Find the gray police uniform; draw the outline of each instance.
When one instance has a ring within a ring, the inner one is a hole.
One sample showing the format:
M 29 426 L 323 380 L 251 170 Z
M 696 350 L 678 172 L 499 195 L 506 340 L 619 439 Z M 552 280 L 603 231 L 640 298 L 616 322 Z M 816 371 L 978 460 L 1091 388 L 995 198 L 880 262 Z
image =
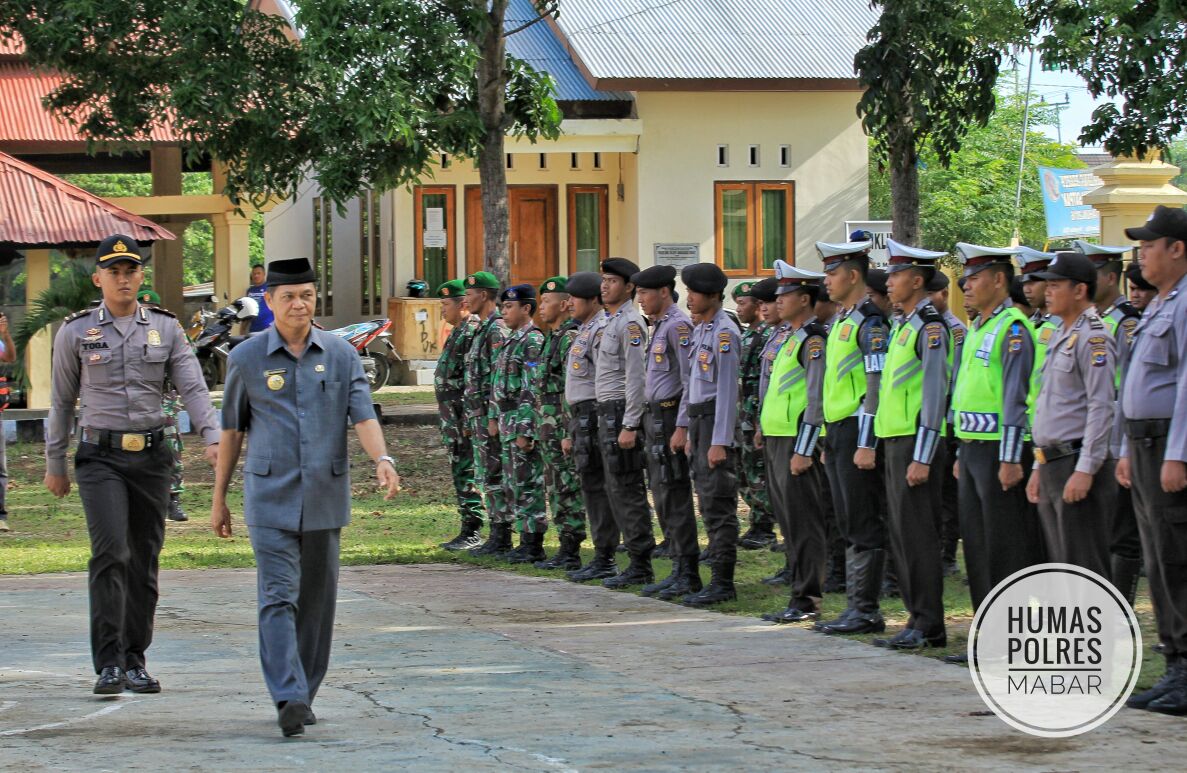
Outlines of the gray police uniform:
M 1163 461 L 1187 461 L 1187 375 L 1183 368 L 1183 350 L 1187 343 L 1187 277 L 1182 278 L 1173 289 L 1152 301 L 1142 316 L 1123 379 L 1121 405 L 1125 427 L 1122 454 L 1130 460 L 1133 499 L 1142 541 L 1144 562 L 1156 616 L 1157 632 L 1168 657 L 1187 657 L 1187 490 L 1171 493 L 1163 491 L 1160 480 Z
M 940 536 L 942 557 L 945 567 L 955 566 L 959 537 L 958 480 L 952 475 L 958 446 L 950 424 L 938 449 L 935 463 L 943 470 L 939 487 L 939 507 L 935 510 L 938 520 L 937 529 Z M 948 394 L 955 383 L 962 356 L 964 340 L 967 333 L 967 325 L 949 309 L 943 313 L 943 319 L 949 330 L 952 355 L 952 363 Z
M 565 401 L 568 407 L 574 462 L 580 478 L 582 494 L 586 507 L 591 539 L 595 549 L 613 552 L 619 541 L 619 530 L 613 515 L 605 482 L 605 473 L 598 431 L 599 424 L 595 389 L 597 352 L 602 340 L 607 318 L 603 311 L 598 311 L 581 326 L 567 354 L 565 388 Z
M 624 449 L 618 445 L 618 434 L 624 426 L 639 428 L 643 421 L 646 359 L 647 353 L 646 325 L 633 300 L 627 300 L 614 314 L 607 313 L 607 320 L 596 356 L 595 388 L 599 417 L 599 430 L 611 508 L 629 554 L 633 557 L 649 557 L 655 546 L 644 477 L 646 462 L 641 434 L 634 448 Z
M 275 327 L 236 346 L 229 358 L 222 413 L 222 428 L 248 433 L 244 464 L 244 514 L 257 564 L 260 657 L 265 681 L 274 702 L 299 701 L 311 705 L 328 666 L 335 613 L 340 529 L 350 521 L 351 496 L 347 442 L 347 426 L 376 418 L 362 365 L 353 347 L 341 339 L 314 327 L 299 360 L 290 353 Z
M 94 670 L 115 666 L 126 670 L 145 666 L 145 653 L 153 638 L 153 620 L 158 594 L 158 556 L 164 540 L 164 519 L 169 503 L 173 456 L 164 436 L 163 391 L 167 379 L 178 388 L 194 425 L 208 444 L 217 443 L 219 435 L 207 388 L 184 331 L 172 313 L 153 306 L 138 306 L 131 316 L 115 319 L 103 304 L 67 317 L 54 341 L 51 403 L 46 440 L 47 472 L 64 476 L 76 397 L 81 399 L 80 434 L 74 473 L 88 524 L 92 553 L 89 565 L 90 632 Z
M 1141 566 L 1141 541 L 1130 488 L 1117 486 L 1110 529 L 1111 580 L 1130 600 L 1135 597 Z M 1120 297 L 1099 315 L 1108 328 L 1112 320 L 1117 354 L 1116 359 L 1118 373 L 1123 372 L 1131 352 L 1141 314 L 1127 298 Z M 1105 465 L 1112 477 L 1115 470 L 1115 459 L 1119 454 L 1124 432 L 1119 409 L 1115 409 L 1115 429 L 1111 445 L 1113 457 Z
M 1050 339 L 1042 370 L 1042 385 L 1035 403 L 1033 428 L 1036 468 L 1040 476 L 1041 495 L 1038 507 L 1050 561 L 1075 564 L 1108 578 L 1110 572 L 1109 535 L 1116 485 L 1111 466 L 1106 465 L 1114 410 L 1115 344 L 1094 309 L 1087 309 L 1069 329 L 1061 322 Z M 1063 501 L 1063 488 L 1074 471 L 1094 476 L 1087 498 L 1073 504 Z
M 734 445 L 738 405 L 739 380 L 738 375 L 741 335 L 737 326 L 723 310 L 719 310 L 713 319 L 696 325 L 688 355 L 691 359 L 691 374 L 680 410 L 687 417 L 677 426 L 687 426 L 693 453 L 692 472 L 701 512 L 708 533 L 710 561 L 732 567 L 736 562 L 738 532 L 737 509 L 737 450 Z M 726 447 L 727 459 L 712 469 L 708 462 L 708 450 L 714 445 Z
M 644 426 L 648 456 L 649 483 L 661 529 L 672 546 L 671 557 L 696 557 L 699 551 L 688 460 L 683 450 L 673 454 L 670 448 L 670 438 L 679 424 L 687 424 L 687 418 L 681 414 L 681 398 L 689 377 L 690 364 L 687 355 L 691 345 L 693 324 L 687 315 L 673 303 L 655 324 L 646 365 L 646 389 L 647 414 Z

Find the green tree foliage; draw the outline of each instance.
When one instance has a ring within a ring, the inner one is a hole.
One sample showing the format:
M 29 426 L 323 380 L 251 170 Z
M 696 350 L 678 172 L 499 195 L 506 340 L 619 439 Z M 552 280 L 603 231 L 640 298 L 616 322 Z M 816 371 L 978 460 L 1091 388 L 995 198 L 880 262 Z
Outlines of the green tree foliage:
M 951 155 L 947 166 L 941 163 L 935 151 L 926 150 L 920 158 L 921 228 L 920 244 L 932 249 L 951 249 L 957 241 L 1000 246 L 1010 243 L 1015 227 L 1015 197 L 1024 107 L 1021 95 L 1003 93 L 998 96 L 998 107 L 991 115 L 987 124 L 970 129 L 957 151 Z M 1075 156 L 1073 145 L 1057 143 L 1032 128 L 1028 133 L 1023 186 L 1020 230 L 1022 243 L 1041 249 L 1046 241 L 1046 226 L 1037 166 L 1079 168 L 1085 165 Z M 870 164 L 870 213 L 874 219 L 891 219 L 889 174 Z M 1054 110 L 1031 106 L 1031 127 L 1053 122 L 1058 119 Z
M 1187 127 L 1187 39 L 1187 0 L 1030 0 L 1027 5 L 1028 20 L 1037 29 L 1049 29 L 1040 46 L 1045 63 L 1069 69 L 1084 78 L 1093 97 L 1121 97 L 1124 104 L 1105 103 L 1094 110 L 1091 123 L 1084 128 L 1079 140 L 1085 144 L 1102 144 L 1112 155 L 1144 155 L 1148 150 L 1164 148 Z
M 873 156 L 888 168 L 892 197 L 895 239 L 915 245 L 919 234 L 920 191 L 917 164 L 926 151 L 938 165 L 947 165 L 968 131 L 987 122 L 994 109 L 997 77 L 1008 47 L 1026 39 L 1022 16 L 1014 0 L 885 0 L 871 3 L 882 14 L 868 35 L 868 44 L 855 56 L 855 68 L 864 91 L 857 107 L 864 127 L 872 139 Z
M 493 19 L 486 0 L 301 0 L 295 21 L 301 40 L 294 44 L 286 21 L 253 10 L 242 0 L 0 0 L 0 36 L 6 29 L 23 36 L 30 61 L 66 75 L 66 82 L 48 97 L 49 107 L 76 123 L 85 138 L 133 145 L 165 115 L 192 160 L 205 154 L 228 163 L 227 195 L 260 204 L 273 197 L 290 198 L 306 178 L 316 177 L 326 198 L 341 206 L 365 190 L 386 190 L 420 179 L 440 153 L 477 158 L 487 141 L 487 125 L 494 119 L 504 132 L 532 137 L 557 135 L 560 121 L 551 78 L 504 54 L 483 80 L 488 91 L 501 85 L 498 115 L 483 114 L 477 72 L 490 40 L 501 42 L 501 18 Z M 485 213 L 489 229 L 500 213 Z
M 100 297 L 100 289 L 92 283 L 93 262 L 83 259 L 66 260 L 57 263 L 50 286 L 36 297 L 30 300 L 28 312 L 12 331 L 18 357 L 11 367 L 14 379 L 18 384 L 27 385 L 27 379 L 24 371 L 25 351 L 29 342 L 37 332 L 63 319 L 74 312 L 85 308 L 93 301 Z

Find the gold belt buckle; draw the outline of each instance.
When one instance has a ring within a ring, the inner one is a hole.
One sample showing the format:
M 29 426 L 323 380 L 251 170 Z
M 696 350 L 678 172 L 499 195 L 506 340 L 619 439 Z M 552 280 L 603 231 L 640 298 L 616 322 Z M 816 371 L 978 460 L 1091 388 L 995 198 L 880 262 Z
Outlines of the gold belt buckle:
M 143 434 L 134 434 L 124 433 L 121 439 L 121 446 L 122 450 L 132 452 L 138 452 L 143 450 L 146 446 L 146 441 Z
M 1046 464 L 1047 462 L 1045 455 L 1042 448 L 1035 447 L 1033 452 L 1036 460 L 1041 464 Z

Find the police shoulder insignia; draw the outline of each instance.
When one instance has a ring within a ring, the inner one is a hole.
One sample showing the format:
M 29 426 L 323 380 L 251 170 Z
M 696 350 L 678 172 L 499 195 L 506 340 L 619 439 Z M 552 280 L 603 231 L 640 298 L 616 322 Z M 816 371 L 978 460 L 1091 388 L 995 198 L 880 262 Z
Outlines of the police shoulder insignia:
M 824 348 L 823 341 L 816 337 L 814 337 L 809 339 L 807 344 L 809 357 L 810 359 L 815 360 L 819 359 L 823 356 Z
M 929 325 L 927 333 L 927 345 L 929 349 L 935 349 L 940 348 L 942 341 L 942 329 L 937 329 L 937 327 Z
M 1091 353 L 1091 363 L 1093 367 L 1099 367 L 1104 366 L 1107 362 L 1107 351 L 1102 338 L 1100 344 L 1093 344 L 1093 339 L 1090 339 L 1089 343 L 1092 344 Z
M 718 348 L 721 353 L 726 353 L 730 351 L 731 347 L 731 337 L 728 331 L 719 332 L 718 339 Z
M 636 322 L 631 321 L 627 325 L 627 333 L 628 343 L 632 346 L 640 346 L 643 340 L 643 332 L 641 326 Z
M 150 311 L 156 313 L 162 314 L 172 318 L 176 318 L 176 315 L 172 312 L 159 306 L 154 305 L 147 307 Z
M 1104 347 L 1106 343 L 1105 337 L 1101 336 L 1093 336 L 1088 339 L 1089 344 L 1094 347 Z
M 1019 323 L 1015 322 L 1010 327 L 1008 331 L 1007 346 L 1008 351 L 1012 353 L 1021 351 L 1022 347 L 1022 342 L 1023 328 Z
M 965 329 L 961 328 L 953 328 L 952 333 L 954 341 L 958 345 L 963 343 L 966 333 Z

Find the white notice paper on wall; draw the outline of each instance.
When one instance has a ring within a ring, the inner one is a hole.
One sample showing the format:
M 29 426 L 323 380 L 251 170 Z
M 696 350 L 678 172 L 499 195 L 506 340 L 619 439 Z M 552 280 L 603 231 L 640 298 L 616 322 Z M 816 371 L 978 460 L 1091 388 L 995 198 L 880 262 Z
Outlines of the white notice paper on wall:
M 425 209 L 424 231 L 444 231 L 444 209 L 439 207 L 430 207 Z
M 423 246 L 426 248 L 445 248 L 447 245 L 447 233 L 443 230 L 429 230 L 425 229 L 423 236 Z
M 415 320 L 418 322 L 423 322 L 427 321 L 428 317 L 428 312 L 425 310 L 419 310 L 415 312 Z

